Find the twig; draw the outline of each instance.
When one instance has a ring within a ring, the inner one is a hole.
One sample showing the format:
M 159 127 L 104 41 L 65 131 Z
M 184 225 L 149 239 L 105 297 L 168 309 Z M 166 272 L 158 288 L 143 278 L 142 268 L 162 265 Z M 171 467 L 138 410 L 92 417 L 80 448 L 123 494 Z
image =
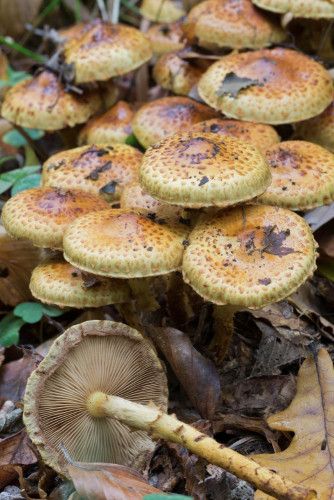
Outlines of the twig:
M 105 5 L 104 0 L 96 0 L 97 2 L 98 7 L 101 14 L 102 19 L 104 22 L 108 22 L 109 20 L 109 16 Z

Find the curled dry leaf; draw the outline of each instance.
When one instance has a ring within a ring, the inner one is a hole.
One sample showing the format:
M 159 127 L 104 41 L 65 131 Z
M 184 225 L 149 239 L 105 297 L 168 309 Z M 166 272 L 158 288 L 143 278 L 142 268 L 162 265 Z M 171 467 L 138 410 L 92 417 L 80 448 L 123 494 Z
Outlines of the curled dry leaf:
M 8 35 L 15 38 L 21 36 L 25 31 L 25 27 L 26 23 L 32 23 L 37 15 L 40 8 L 44 0 L 1 0 L 0 5 L 0 34 L 4 35 Z
M 17 476 L 17 466 L 34 464 L 38 459 L 32 450 L 33 446 L 24 428 L 21 431 L 7 438 L 0 440 L 0 491 Z
M 276 471 L 286 478 L 302 485 L 317 490 L 319 500 L 329 500 L 333 499 L 334 479 L 334 368 L 330 357 L 325 349 L 320 349 L 315 357 L 311 355 L 305 360 L 300 369 L 297 380 L 297 394 L 287 409 L 270 417 L 267 421 L 272 429 L 283 431 L 291 431 L 295 433 L 294 437 L 289 447 L 282 452 L 274 454 L 253 455 L 252 458 L 261 465 Z M 255 500 L 268 500 L 273 498 L 258 491 L 255 496 Z

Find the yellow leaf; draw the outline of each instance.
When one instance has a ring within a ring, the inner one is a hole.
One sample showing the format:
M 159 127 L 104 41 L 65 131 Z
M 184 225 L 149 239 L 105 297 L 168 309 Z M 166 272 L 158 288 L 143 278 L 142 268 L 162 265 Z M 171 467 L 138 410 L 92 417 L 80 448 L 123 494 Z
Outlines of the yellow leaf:
M 313 355 L 309 356 L 300 368 L 297 380 L 297 393 L 289 407 L 285 410 L 270 417 L 267 421 L 270 427 L 277 430 L 294 432 L 294 437 L 289 447 L 282 452 L 271 454 L 253 455 L 252 458 L 261 465 L 278 472 L 283 476 L 305 487 L 315 489 L 318 494 L 318 499 L 325 500 L 334 499 L 334 372 L 331 358 L 325 349 L 320 349 L 315 360 Z M 268 500 L 273 498 L 257 490 L 255 500 Z

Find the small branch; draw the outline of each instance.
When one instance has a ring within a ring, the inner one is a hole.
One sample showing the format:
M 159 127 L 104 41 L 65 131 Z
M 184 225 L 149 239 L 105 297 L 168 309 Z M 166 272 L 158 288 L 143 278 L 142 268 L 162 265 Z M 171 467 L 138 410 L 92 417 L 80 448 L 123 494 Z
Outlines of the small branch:
M 102 19 L 104 22 L 108 22 L 109 20 L 109 16 L 105 5 L 104 0 L 96 0 Z

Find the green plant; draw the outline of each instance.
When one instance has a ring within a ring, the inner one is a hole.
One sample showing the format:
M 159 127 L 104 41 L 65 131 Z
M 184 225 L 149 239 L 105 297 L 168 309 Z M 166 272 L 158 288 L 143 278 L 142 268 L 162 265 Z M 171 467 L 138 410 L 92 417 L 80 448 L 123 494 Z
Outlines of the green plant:
M 16 169 L 0 174 L 0 194 L 4 193 L 9 189 L 11 189 L 11 194 L 12 196 L 24 190 L 40 186 L 41 178 L 41 174 L 39 173 L 41 166 L 26 166 L 21 168 Z

